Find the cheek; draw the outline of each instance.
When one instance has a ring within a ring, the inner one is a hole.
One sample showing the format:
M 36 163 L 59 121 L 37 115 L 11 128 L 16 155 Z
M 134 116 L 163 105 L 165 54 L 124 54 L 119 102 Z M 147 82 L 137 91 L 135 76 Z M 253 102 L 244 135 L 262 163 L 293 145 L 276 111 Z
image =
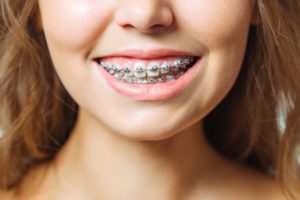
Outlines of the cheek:
M 202 68 L 198 75 L 198 80 L 193 98 L 192 100 L 198 113 L 203 113 L 203 110 L 209 111 L 215 107 L 226 95 L 229 91 L 234 83 L 238 75 L 244 56 L 251 16 L 251 5 L 250 1 L 232 0 L 225 1 L 223 0 L 187 0 L 178 7 L 177 8 L 178 12 L 185 10 L 186 15 L 182 16 L 181 21 L 178 23 L 182 25 L 182 30 L 188 32 L 193 39 L 199 42 L 206 50 L 205 54 L 203 58 Z
M 244 39 L 245 35 L 247 35 L 247 31 L 249 26 L 251 15 L 251 1 L 245 0 L 246 1 L 236 0 L 225 1 L 223 0 L 209 0 L 211 1 L 203 0 L 187 0 L 179 4 L 178 10 L 182 9 L 182 11 L 185 10 L 186 15 L 182 15 L 182 19 L 181 19 L 183 26 L 186 26 L 186 30 L 191 32 L 195 38 L 196 38 L 210 49 L 221 46 L 227 45 L 229 46 L 233 43 L 241 39 Z
M 54 42 L 56 46 L 64 48 L 68 48 L 76 50 L 80 50 L 88 48 L 87 45 L 91 45 L 91 43 L 105 27 L 109 20 L 113 6 L 109 0 L 96 1 L 92 0 L 40 0 L 39 3 L 43 27 L 43 28 L 50 47 Z

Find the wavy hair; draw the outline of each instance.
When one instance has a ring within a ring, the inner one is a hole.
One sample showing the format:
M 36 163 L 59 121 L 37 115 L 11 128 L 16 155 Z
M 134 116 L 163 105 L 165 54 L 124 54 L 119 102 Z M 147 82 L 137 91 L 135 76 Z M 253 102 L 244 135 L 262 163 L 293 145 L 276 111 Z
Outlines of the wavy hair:
M 233 160 L 244 163 L 276 179 L 290 195 L 300 193 L 300 179 L 299 164 L 297 163 L 300 137 L 300 15 L 300 0 L 255 0 L 260 23 L 250 27 L 248 43 L 244 60 L 239 76 L 230 92 L 214 110 L 205 117 L 204 122 L 207 138 L 214 147 L 224 155 Z M 78 106 L 65 89 L 54 70 L 43 33 L 37 29 L 39 16 L 37 0 L 0 0 L 0 125 L 6 133 L 0 140 L 0 190 L 7 190 L 15 188 L 22 182 L 22 178 L 33 168 L 43 162 L 51 161 L 63 146 L 67 140 L 76 121 Z M 285 127 L 279 126 L 279 119 L 283 116 Z M 283 107 L 285 112 L 280 112 Z

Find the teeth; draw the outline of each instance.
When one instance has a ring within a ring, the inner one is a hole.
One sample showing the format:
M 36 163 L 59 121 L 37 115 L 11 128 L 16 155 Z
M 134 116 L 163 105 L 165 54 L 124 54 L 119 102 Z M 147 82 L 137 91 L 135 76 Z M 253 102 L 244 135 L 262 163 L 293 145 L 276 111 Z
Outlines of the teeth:
M 147 76 L 154 77 L 154 76 L 158 76 L 159 74 L 159 66 L 160 66 L 158 62 L 150 62 L 147 67 Z
M 134 76 L 134 72 L 133 69 L 128 66 L 124 66 L 123 70 L 126 76 L 130 76 L 130 77 Z
M 135 63 L 133 66 L 126 65 L 122 67 L 116 64 L 112 64 L 108 62 L 100 60 L 99 64 L 108 72 L 117 79 L 129 83 L 148 84 L 161 83 L 169 81 L 175 80 L 181 77 L 189 67 L 195 61 L 195 57 L 191 56 L 183 58 L 178 58 L 172 62 L 164 61 L 161 63 L 157 61 L 152 61 L 147 65 L 143 62 L 140 61 Z
M 166 78 L 167 81 L 171 81 L 176 79 L 175 78 L 174 75 L 167 75 Z
M 118 79 L 121 80 L 122 76 L 121 74 L 114 74 L 113 76 Z
M 163 74 L 167 74 L 169 71 L 170 66 L 169 65 L 167 62 L 163 62 L 161 66 L 160 72 Z
M 191 56 L 188 57 L 188 62 L 193 62 L 197 59 L 195 57 Z
M 183 63 L 181 59 L 178 59 L 174 61 L 173 64 L 175 68 L 179 68 L 182 63 Z
M 136 83 L 143 84 L 147 84 L 148 83 L 147 79 L 139 78 L 137 78 L 136 81 Z
M 189 58 L 185 58 L 182 62 L 182 64 L 180 66 L 181 69 L 185 69 L 189 63 L 190 63 Z
M 134 76 L 140 78 L 146 77 L 146 68 L 143 62 L 136 62 L 133 68 L 134 70 Z
M 117 65 L 112 65 L 113 70 L 117 73 L 121 71 L 121 67 Z
M 159 77 L 161 78 L 157 78 L 156 81 L 159 83 L 165 82 L 165 78 L 163 77 Z
M 177 72 L 182 64 L 182 60 L 178 59 L 173 62 L 173 67 L 171 68 L 172 72 Z
M 121 72 L 121 68 L 119 66 L 112 64 L 114 65 L 108 66 L 106 66 L 107 69 L 109 73 L 113 75 L 113 74 Z
M 133 83 L 133 77 L 123 77 L 121 80 L 125 82 L 132 83 Z
M 157 79 L 152 77 L 148 77 L 147 79 L 147 83 L 156 83 L 157 81 Z
M 108 70 L 109 73 L 113 75 L 115 72 L 115 70 L 111 67 L 109 67 Z
M 104 67 L 105 70 L 106 68 L 106 71 L 109 67 L 109 64 L 103 61 L 102 62 L 101 60 L 100 65 Z

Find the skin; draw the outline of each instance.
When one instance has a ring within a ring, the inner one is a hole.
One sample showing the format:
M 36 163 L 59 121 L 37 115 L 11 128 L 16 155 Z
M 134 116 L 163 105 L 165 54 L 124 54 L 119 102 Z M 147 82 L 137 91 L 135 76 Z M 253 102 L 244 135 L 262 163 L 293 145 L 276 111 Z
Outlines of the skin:
M 92 199 L 126 200 L 139 199 L 189 200 L 200 199 L 281 199 L 276 184 L 264 176 L 244 166 L 228 161 L 216 152 L 205 140 L 202 120 L 226 95 L 232 87 L 239 73 L 245 50 L 249 27 L 255 21 L 253 1 L 229 0 L 184 0 L 100 0 L 39 0 L 41 19 L 41 29 L 44 31 L 55 68 L 63 84 L 79 106 L 79 117 L 70 139 L 53 162 L 47 163 L 32 171 L 24 181 L 16 199 Z M 165 48 L 192 52 L 202 57 L 202 66 L 193 83 L 181 94 L 175 98 L 162 101 L 137 101 L 124 96 L 114 91 L 107 85 L 92 62 L 92 58 L 126 49 L 149 49 Z

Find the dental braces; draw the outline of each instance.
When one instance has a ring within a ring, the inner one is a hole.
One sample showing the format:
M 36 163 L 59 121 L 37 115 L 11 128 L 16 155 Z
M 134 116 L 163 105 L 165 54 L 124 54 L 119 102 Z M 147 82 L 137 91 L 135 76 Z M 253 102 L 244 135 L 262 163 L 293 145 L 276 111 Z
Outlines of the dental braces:
M 126 74 L 128 74 L 134 72 L 140 74 L 144 73 L 144 72 L 149 70 L 153 72 L 157 72 L 159 69 L 161 73 L 168 73 L 170 70 L 177 71 L 179 68 L 184 69 L 190 64 L 194 62 L 196 59 L 196 58 L 192 56 L 188 56 L 190 57 L 184 59 L 183 61 L 181 60 L 176 60 L 172 65 L 168 63 L 163 63 L 161 66 L 157 65 L 152 65 L 150 69 L 147 67 L 137 67 L 134 69 L 133 67 L 125 66 L 122 68 L 118 66 L 113 64 L 111 65 L 106 62 L 102 61 L 99 62 L 100 65 L 107 71 L 111 74 L 123 72 Z
M 184 74 L 190 65 L 191 66 L 196 61 L 196 57 L 189 56 L 188 58 L 175 60 L 172 64 L 165 62 L 159 66 L 159 64 L 153 66 L 149 68 L 149 64 L 146 68 L 143 64 L 143 66 L 137 66 L 131 67 L 125 66 L 123 69 L 113 64 L 111 65 L 105 62 L 101 61 L 98 62 L 103 68 L 115 78 L 121 81 L 129 83 L 140 84 L 150 84 L 161 83 L 176 80 Z
M 180 73 L 175 76 L 176 75 L 168 75 L 161 77 L 153 78 L 155 77 L 147 77 L 143 78 L 135 77 L 130 77 L 126 76 L 122 78 L 118 77 L 114 77 L 124 82 L 131 83 L 146 84 L 150 84 L 161 83 L 178 79 L 184 72 L 180 72 Z

